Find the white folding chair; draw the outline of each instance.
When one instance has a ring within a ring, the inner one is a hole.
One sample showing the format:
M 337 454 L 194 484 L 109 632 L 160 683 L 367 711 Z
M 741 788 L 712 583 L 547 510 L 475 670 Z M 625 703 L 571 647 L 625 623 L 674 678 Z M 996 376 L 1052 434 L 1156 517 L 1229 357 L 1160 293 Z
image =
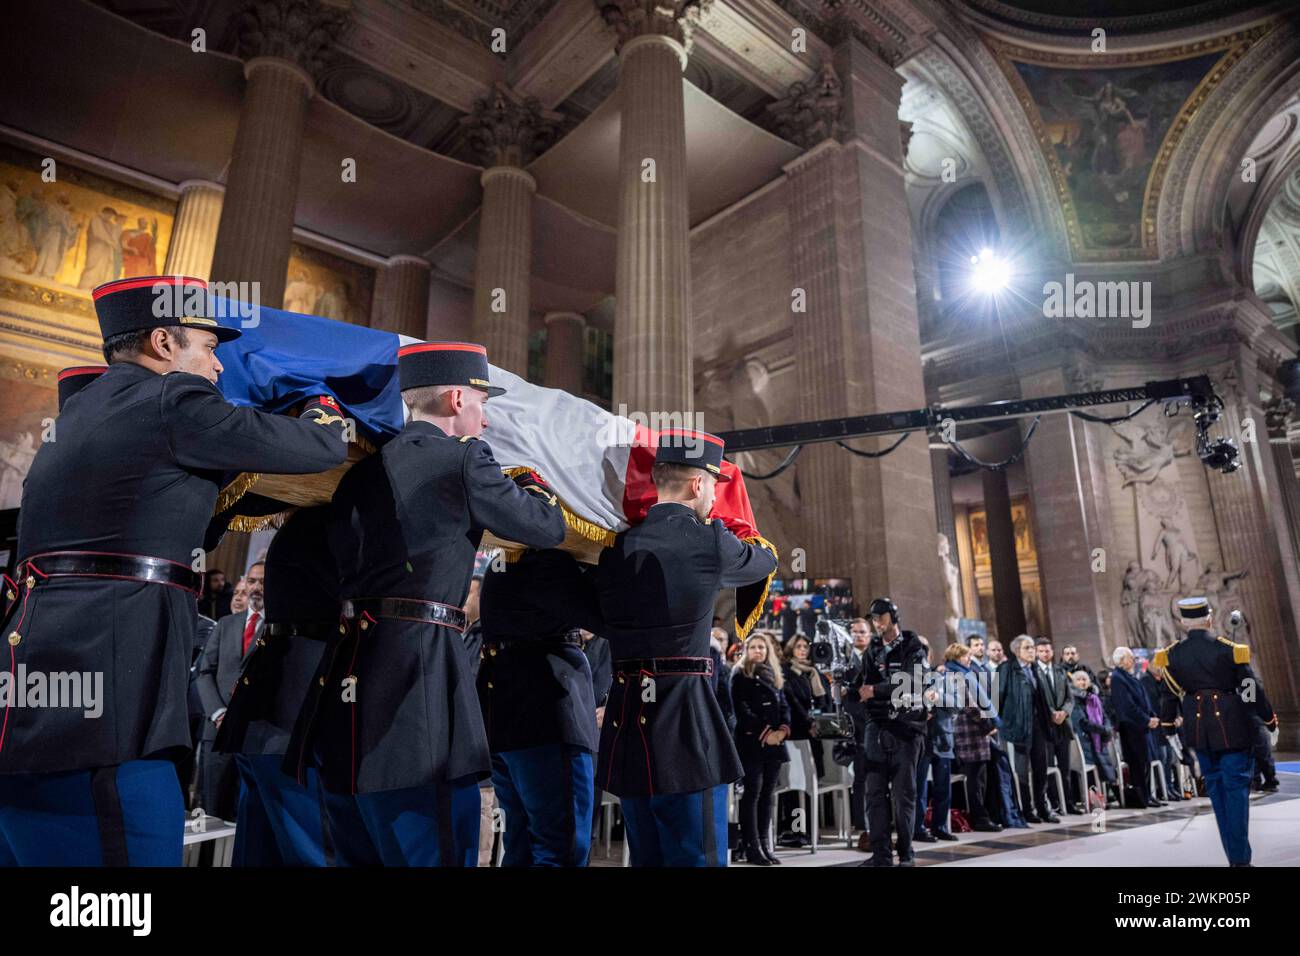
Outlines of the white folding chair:
M 1089 795 L 1092 783 L 1095 783 L 1096 790 L 1105 801 L 1106 794 L 1103 780 L 1098 767 L 1088 762 L 1080 741 L 1077 735 L 1072 740 L 1070 772 L 1078 778 L 1082 793 L 1087 798 L 1083 801 L 1088 810 L 1092 809 Z
M 1015 745 L 1008 741 L 1005 745 L 1012 776 L 1012 782 L 1013 800 L 1022 813 L 1028 812 L 1022 804 L 1020 784 L 1018 773 L 1016 769 Z
M 621 803 L 617 796 L 607 791 L 602 790 L 600 809 L 601 819 L 601 834 L 604 847 L 604 854 L 607 859 L 610 855 L 612 846 L 612 833 L 616 815 L 619 811 Z M 626 845 L 626 833 L 624 842 Z
M 1150 761 L 1150 773 L 1151 777 L 1150 788 L 1153 797 L 1156 793 L 1158 783 L 1159 789 L 1163 800 L 1169 801 L 1169 793 L 1165 774 L 1164 765 L 1162 761 L 1154 759 Z
M 191 825 L 193 821 L 187 821 L 183 842 L 183 867 L 199 867 L 200 863 L 203 843 L 214 843 L 212 866 L 227 868 L 231 866 L 236 826 L 213 817 L 206 817 L 203 821 L 203 829 L 194 829 Z

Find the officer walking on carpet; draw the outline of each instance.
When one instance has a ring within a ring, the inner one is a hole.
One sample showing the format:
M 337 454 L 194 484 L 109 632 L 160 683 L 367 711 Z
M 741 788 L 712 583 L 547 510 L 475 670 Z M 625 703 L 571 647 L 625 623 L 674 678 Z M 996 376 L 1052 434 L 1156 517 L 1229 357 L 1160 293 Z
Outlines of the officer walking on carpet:
M 598 736 L 591 669 L 584 653 L 579 628 L 597 632 L 604 628 L 592 577 L 571 555 L 557 549 L 529 551 L 485 575 L 481 601 L 483 642 L 477 688 L 492 760 L 492 783 L 505 820 L 503 866 L 586 866 L 590 849 L 594 792 L 594 759 Z
M 742 768 L 725 719 L 708 680 L 713 664 L 709 651 L 714 606 L 719 590 L 761 581 L 776 571 L 776 554 L 762 545 L 743 543 L 718 520 L 708 518 L 714 502 L 716 481 L 729 480 L 722 471 L 723 441 L 712 435 L 687 429 L 662 432 L 652 475 L 659 496 L 641 524 L 621 533 L 599 559 L 596 585 L 613 658 L 614 682 L 604 711 L 596 784 L 620 797 L 632 866 L 726 866 L 728 852 L 727 785 L 741 777 Z
M 1213 634 L 1213 611 L 1206 597 L 1194 597 L 1178 600 L 1179 626 L 1186 636 L 1174 646 L 1157 650 L 1153 663 L 1165 669 L 1165 678 L 1176 697 L 1166 698 L 1162 719 L 1170 723 L 1177 716 L 1181 699 L 1182 732 L 1187 743 L 1195 752 L 1215 816 L 1222 844 L 1231 867 L 1250 867 L 1252 854 L 1248 838 L 1250 784 L 1253 776 L 1254 714 L 1276 734 L 1279 722 L 1251 665 L 1249 647 Z
M 200 576 L 193 563 L 215 508 L 221 472 L 312 473 L 335 467 L 347 457 L 343 415 L 329 395 L 308 400 L 298 420 L 229 404 L 214 384 L 222 370 L 215 347 L 240 335 L 212 317 L 204 281 L 181 277 L 146 277 L 113 281 L 92 291 L 109 368 L 70 401 L 57 422 L 56 437 L 39 448 L 25 481 L 19 522 L 15 595 L 2 627 L 11 654 L 6 664 L 15 676 L 72 671 L 102 681 L 101 714 L 80 705 L 25 707 L 8 700 L 0 733 L 0 866 L 181 865 L 185 807 L 174 760 L 190 747 L 187 694 Z
M 344 618 L 296 724 L 285 766 L 305 786 L 309 767 L 318 767 L 338 862 L 345 865 L 476 866 L 478 853 L 480 809 L 479 781 L 489 773 L 490 760 L 471 668 L 462 637 L 468 622 L 463 608 L 483 531 L 527 547 L 550 548 L 563 542 L 567 526 L 556 499 L 535 473 L 507 479 L 480 435 L 487 426 L 484 401 L 503 390 L 489 384 L 486 348 L 469 343 L 431 342 L 404 346 L 397 352 L 400 387 L 412 419 L 381 451 L 354 465 L 335 490 L 328 526 L 329 547 L 339 571 Z

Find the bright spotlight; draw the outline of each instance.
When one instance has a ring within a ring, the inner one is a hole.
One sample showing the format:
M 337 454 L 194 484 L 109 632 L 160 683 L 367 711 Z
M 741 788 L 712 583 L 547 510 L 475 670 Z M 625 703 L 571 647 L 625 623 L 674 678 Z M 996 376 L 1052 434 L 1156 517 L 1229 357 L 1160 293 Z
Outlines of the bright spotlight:
M 990 248 L 983 248 L 977 256 L 971 256 L 970 261 L 972 266 L 971 283 L 975 290 L 988 294 L 996 293 L 1008 285 L 1011 275 L 1010 263 L 998 256 Z

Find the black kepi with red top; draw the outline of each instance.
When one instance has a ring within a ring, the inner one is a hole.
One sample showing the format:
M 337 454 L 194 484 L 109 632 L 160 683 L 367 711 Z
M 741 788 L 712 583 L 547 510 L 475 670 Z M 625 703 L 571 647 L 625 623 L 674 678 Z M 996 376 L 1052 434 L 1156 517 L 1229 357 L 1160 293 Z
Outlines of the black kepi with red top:
M 241 336 L 240 330 L 219 324 L 205 280 L 184 276 L 153 276 L 121 279 L 100 285 L 91 292 L 102 335 L 106 339 L 118 334 L 168 326 L 179 326 L 211 332 L 223 343 Z
M 730 477 L 721 470 L 725 444 L 721 438 L 706 432 L 688 429 L 665 429 L 659 433 L 659 440 L 656 452 L 655 464 L 663 463 L 685 465 L 704 469 L 721 481 L 731 481 Z
M 58 407 L 61 412 L 69 399 L 95 380 L 107 370 L 107 366 L 99 365 L 71 367 L 61 370 L 58 375 Z
M 491 396 L 502 395 L 506 389 L 490 384 L 486 346 L 477 344 L 451 341 L 415 342 L 398 349 L 398 370 L 401 390 L 432 386 L 465 386 L 477 388 Z

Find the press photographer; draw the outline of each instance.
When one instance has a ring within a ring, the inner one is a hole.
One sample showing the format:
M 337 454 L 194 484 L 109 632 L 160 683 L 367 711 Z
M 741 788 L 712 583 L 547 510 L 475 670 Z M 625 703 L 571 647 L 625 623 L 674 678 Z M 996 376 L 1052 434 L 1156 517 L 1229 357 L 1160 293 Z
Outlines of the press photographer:
M 866 770 L 866 810 L 872 857 L 863 866 L 894 866 L 890 842 L 891 806 L 893 824 L 897 834 L 898 866 L 914 866 L 912 842 L 916 810 L 916 773 L 920 751 L 925 739 L 927 714 L 922 696 L 924 676 L 929 667 L 927 651 L 915 632 L 899 629 L 899 608 L 888 598 L 876 598 L 867 610 L 873 633 L 863 656 L 862 667 L 849 686 L 865 708 L 864 759 Z

